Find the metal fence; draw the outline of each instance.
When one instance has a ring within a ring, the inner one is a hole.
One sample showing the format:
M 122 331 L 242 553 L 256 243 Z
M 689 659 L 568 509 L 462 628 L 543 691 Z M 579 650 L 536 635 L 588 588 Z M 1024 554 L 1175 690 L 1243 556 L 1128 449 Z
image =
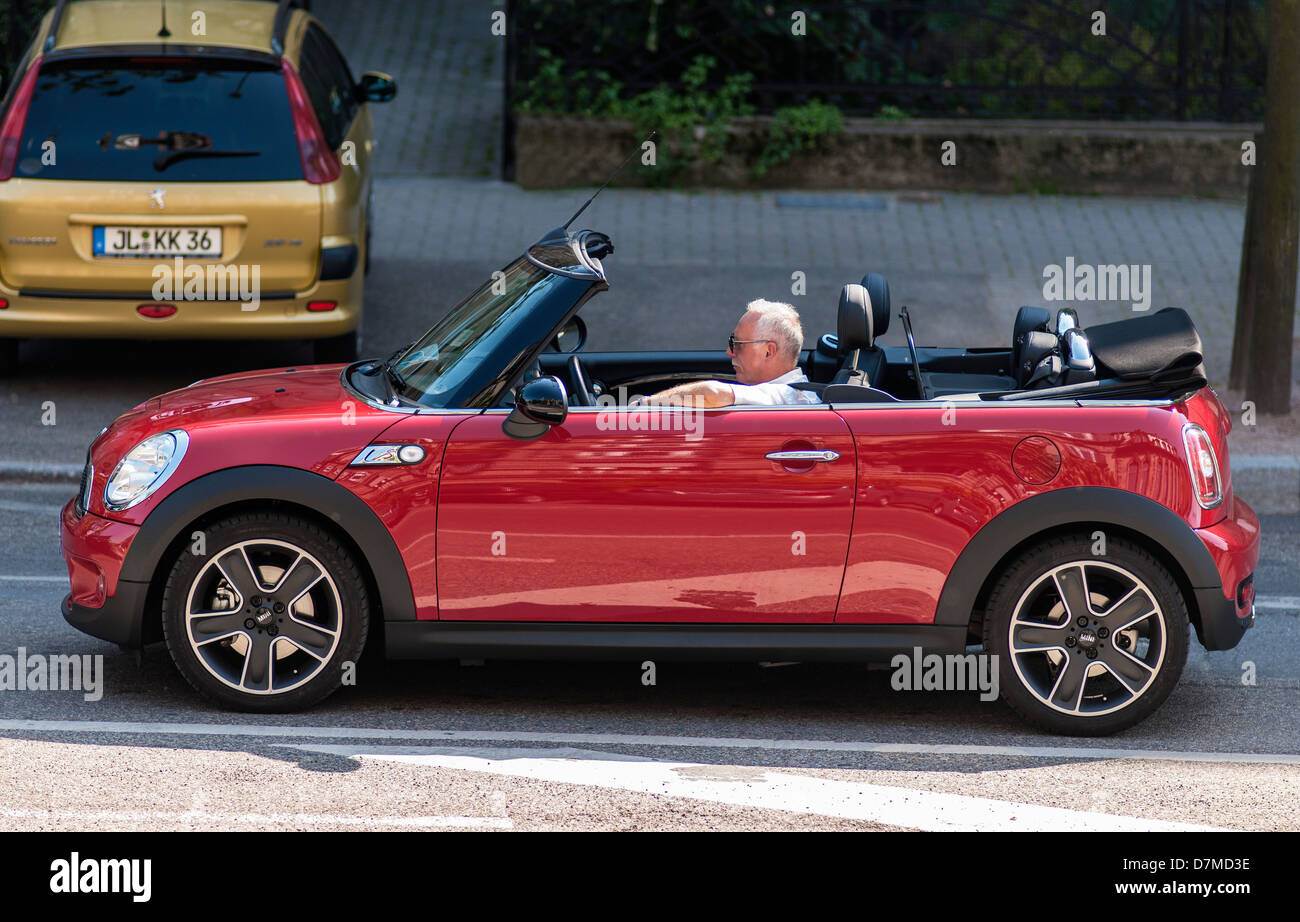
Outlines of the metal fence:
M 626 95 L 675 81 L 697 54 L 716 59 L 718 83 L 728 74 L 753 73 L 753 100 L 761 112 L 817 98 L 836 104 L 848 114 L 953 117 L 1253 121 L 1262 118 L 1267 12 L 1265 0 L 993 0 L 883 0 L 860 2 L 813 2 L 789 6 L 758 0 L 610 0 L 597 6 L 566 0 L 513 0 L 507 5 L 510 18 L 506 109 L 527 98 L 532 80 L 547 60 L 561 59 L 565 73 L 584 81 L 616 80 Z

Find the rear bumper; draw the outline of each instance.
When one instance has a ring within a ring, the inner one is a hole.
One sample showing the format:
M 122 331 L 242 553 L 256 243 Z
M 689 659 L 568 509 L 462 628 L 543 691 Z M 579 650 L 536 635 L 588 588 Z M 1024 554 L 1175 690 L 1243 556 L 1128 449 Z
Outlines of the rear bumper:
M 1225 517 L 1213 526 L 1194 531 L 1207 548 L 1221 577 L 1220 585 L 1212 587 L 1197 587 L 1193 590 L 1200 614 L 1200 622 L 1197 626 L 1198 638 L 1206 650 L 1225 650 L 1234 648 L 1254 622 L 1253 576 L 1258 564 L 1260 545 L 1260 534 L 1257 516 L 1247 503 L 1234 497 Z
M 0 284 L 0 295 L 10 303 L 7 309 L 0 310 L 0 338 L 252 339 L 321 338 L 348 333 L 359 326 L 362 304 L 362 276 L 359 270 L 349 279 L 316 282 L 307 290 L 288 292 L 262 292 L 254 310 L 237 300 L 160 300 L 143 291 L 125 298 L 115 293 L 42 292 L 38 294 L 24 293 Z M 178 312 L 166 318 L 145 318 L 136 311 L 144 303 L 174 305 Z M 334 301 L 338 306 L 322 313 L 307 310 L 311 301 Z

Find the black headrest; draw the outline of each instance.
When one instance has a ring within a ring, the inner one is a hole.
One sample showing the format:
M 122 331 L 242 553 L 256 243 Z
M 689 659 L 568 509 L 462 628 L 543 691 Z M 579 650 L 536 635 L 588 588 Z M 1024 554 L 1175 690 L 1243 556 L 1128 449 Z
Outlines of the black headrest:
M 1015 320 L 1013 335 L 1013 345 L 1019 341 L 1024 334 L 1033 331 L 1048 332 L 1052 314 L 1045 308 L 1034 306 L 1021 306 Z
M 890 320 L 890 298 L 888 282 L 883 275 L 876 273 L 869 273 L 861 279 L 861 284 L 867 291 L 870 301 L 873 320 L 873 333 L 876 338 L 882 336 L 887 332 Z
M 847 353 L 857 349 L 870 348 L 874 341 L 874 327 L 871 300 L 867 290 L 862 285 L 848 284 L 843 287 L 839 300 L 837 322 L 838 345 L 841 352 Z

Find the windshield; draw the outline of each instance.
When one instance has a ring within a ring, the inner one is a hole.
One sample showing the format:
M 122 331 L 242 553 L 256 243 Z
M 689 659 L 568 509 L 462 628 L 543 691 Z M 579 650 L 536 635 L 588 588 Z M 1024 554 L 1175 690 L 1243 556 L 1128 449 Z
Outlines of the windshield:
M 395 359 L 392 366 L 402 380 L 401 395 L 429 406 L 446 407 L 462 405 L 458 401 L 470 401 L 484 388 L 514 374 L 518 359 L 558 325 L 571 306 L 590 286 L 592 282 L 559 276 L 521 258 L 493 276 Z
M 20 147 L 16 176 L 49 179 L 124 181 L 277 181 L 302 179 L 303 174 L 283 74 L 273 66 L 226 60 L 162 60 L 137 57 L 48 62 L 41 66 Z

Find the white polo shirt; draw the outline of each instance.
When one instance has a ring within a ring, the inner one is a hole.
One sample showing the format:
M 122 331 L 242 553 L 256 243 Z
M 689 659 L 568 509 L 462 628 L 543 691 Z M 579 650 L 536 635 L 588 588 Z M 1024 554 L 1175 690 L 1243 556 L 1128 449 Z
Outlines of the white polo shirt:
M 754 385 L 731 383 L 733 394 L 733 405 L 742 406 L 773 406 L 795 404 L 816 404 L 822 402 L 819 395 L 812 391 L 793 388 L 790 384 L 809 381 L 803 371 L 797 367 L 770 381 Z

